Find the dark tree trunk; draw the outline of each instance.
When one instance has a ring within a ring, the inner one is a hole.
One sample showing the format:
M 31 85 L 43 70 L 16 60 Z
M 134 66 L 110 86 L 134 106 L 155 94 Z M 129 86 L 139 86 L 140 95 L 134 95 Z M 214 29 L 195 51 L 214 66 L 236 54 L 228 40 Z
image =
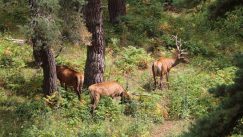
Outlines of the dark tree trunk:
M 125 0 L 108 0 L 108 8 L 109 12 L 110 20 L 111 23 L 115 24 L 120 22 L 120 16 L 122 16 L 126 15 L 126 4 Z
M 87 58 L 85 66 L 84 79 L 85 77 L 84 84 L 87 87 L 95 83 L 103 82 L 104 66 L 104 53 L 105 49 L 104 40 L 103 21 L 101 7 L 101 0 L 88 0 L 87 6 L 86 4 L 85 7 L 84 12 L 85 16 L 86 24 L 88 31 L 92 33 L 92 39 L 91 46 L 88 46 L 87 53 Z
M 32 45 L 33 49 L 33 54 L 35 65 L 39 68 L 41 65 L 42 64 L 41 59 L 41 55 L 39 51 L 40 50 L 37 44 L 37 42 L 36 38 L 32 37 L 31 40 Z
M 56 65 L 54 56 L 51 50 L 50 51 L 50 47 L 47 43 L 43 37 L 44 37 L 42 33 L 37 30 L 39 30 L 38 26 L 38 22 L 34 19 L 39 18 L 45 18 L 45 15 L 43 15 L 39 12 L 41 12 L 40 7 L 39 8 L 36 0 L 29 0 L 30 7 L 32 20 L 31 21 L 30 26 L 33 31 L 33 33 L 31 37 L 32 45 L 33 43 L 33 55 L 35 59 L 35 61 L 42 64 L 43 72 L 44 76 L 43 85 L 43 90 L 45 94 L 46 95 L 50 95 L 54 92 L 57 91 L 57 87 L 56 80 L 57 79 L 56 72 Z
M 57 87 L 56 80 L 57 79 L 56 72 L 56 65 L 54 56 L 52 52 L 48 46 L 43 46 L 41 50 L 40 49 L 41 56 L 41 60 L 43 63 L 42 65 L 44 77 L 43 84 L 43 89 L 46 95 L 50 95 L 54 92 L 57 91 Z

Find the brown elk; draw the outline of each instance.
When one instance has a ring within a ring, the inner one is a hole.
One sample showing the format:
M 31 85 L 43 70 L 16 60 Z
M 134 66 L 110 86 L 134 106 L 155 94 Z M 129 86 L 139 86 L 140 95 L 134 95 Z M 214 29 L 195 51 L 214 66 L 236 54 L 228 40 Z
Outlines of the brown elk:
M 65 87 L 66 91 L 68 86 L 69 87 L 73 88 L 78 96 L 78 97 L 81 102 L 81 93 L 83 85 L 84 80 L 84 76 L 83 74 L 72 69 L 67 66 L 63 65 L 61 66 L 57 65 L 56 67 L 57 77 L 58 78 L 60 82 L 62 87 Z
M 112 81 L 110 82 L 104 82 L 91 85 L 88 89 L 89 89 L 91 100 L 91 113 L 92 111 L 92 114 L 95 109 L 96 108 L 101 96 L 109 96 L 113 98 L 116 97 L 121 97 L 121 102 L 124 103 L 130 102 L 131 99 L 130 98 L 129 94 L 125 91 L 123 87 L 116 82 Z
M 186 57 L 185 55 L 189 54 L 188 53 L 183 51 L 181 48 L 182 45 L 181 38 L 179 42 L 177 36 L 173 36 L 176 42 L 176 45 L 177 49 L 175 50 L 174 57 L 172 58 L 168 58 L 162 57 L 155 61 L 152 66 L 152 70 L 154 81 L 155 89 L 156 87 L 157 82 L 156 81 L 156 77 L 158 76 L 160 77 L 160 81 L 159 85 L 161 89 L 163 87 L 163 83 L 162 83 L 164 75 L 165 77 L 166 75 L 167 86 L 169 86 L 168 81 L 169 77 L 169 73 L 171 69 L 180 63 L 189 63 L 189 61 Z

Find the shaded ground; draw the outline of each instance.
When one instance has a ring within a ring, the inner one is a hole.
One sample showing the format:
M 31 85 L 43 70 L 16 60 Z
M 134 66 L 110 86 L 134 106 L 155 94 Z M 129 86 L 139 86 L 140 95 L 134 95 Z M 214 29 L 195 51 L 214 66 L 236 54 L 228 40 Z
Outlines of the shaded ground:
M 187 130 L 189 125 L 190 125 L 191 122 L 187 120 L 179 120 L 177 121 L 165 121 L 163 124 L 155 126 L 152 131 L 151 137 L 152 136 L 153 137 L 168 137 L 177 136 L 181 134 L 182 132 Z

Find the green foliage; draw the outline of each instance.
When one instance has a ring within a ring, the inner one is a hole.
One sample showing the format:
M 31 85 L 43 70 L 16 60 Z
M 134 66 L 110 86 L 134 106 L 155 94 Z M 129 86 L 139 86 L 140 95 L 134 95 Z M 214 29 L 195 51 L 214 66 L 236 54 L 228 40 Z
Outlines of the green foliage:
M 125 113 L 134 117 L 140 118 L 146 121 L 151 121 L 155 123 L 162 123 L 164 119 L 163 113 L 163 109 L 160 105 L 159 102 L 161 98 L 157 95 L 153 95 L 147 94 L 149 95 L 140 95 L 139 99 L 138 100 L 134 100 L 132 103 L 127 106 L 126 105 Z
M 61 7 L 61 12 L 59 12 L 59 16 L 62 20 L 62 26 L 63 26 L 61 30 L 62 30 L 62 35 L 65 36 L 66 40 L 68 40 L 74 43 L 77 42 L 79 42 L 81 40 L 80 38 L 82 34 L 80 34 L 80 31 L 81 27 L 84 27 L 82 23 L 83 22 L 82 15 L 80 12 L 85 1 L 83 0 L 68 0 L 70 1 L 63 0 L 59 0 L 59 3 Z
M 242 90 L 242 71 L 243 66 L 242 59 L 242 55 L 239 56 L 237 56 L 237 67 L 239 67 L 239 69 L 236 73 L 236 75 L 235 84 L 231 85 L 230 84 L 230 88 L 220 88 L 221 91 L 230 93 L 229 94 L 229 95 L 224 97 L 224 99 L 223 99 L 215 110 L 198 120 L 191 128 L 189 132 L 184 134 L 184 136 L 194 136 L 199 134 L 202 136 L 226 136 L 230 135 L 233 130 L 237 127 L 237 122 L 239 122 L 242 118 L 243 112 L 243 108 L 242 103 L 243 105 L 242 95 L 243 97 Z M 238 127 L 239 131 L 237 132 L 240 133 L 241 131 L 239 127 Z M 217 127 L 216 129 L 212 127 Z M 240 122 L 238 125 L 239 126 L 240 126 Z
M 27 23 L 29 14 L 28 5 L 28 1 L 26 0 L 14 0 L 8 1 L 4 0 L 0 0 L 0 32 L 6 32 L 10 30 L 12 31 L 17 29 L 18 25 L 24 25 Z
M 148 66 L 148 64 L 152 59 L 146 52 L 143 48 L 137 48 L 130 46 L 126 47 L 128 48 L 123 48 L 123 51 L 120 51 L 121 55 L 121 59 L 120 59 L 115 62 L 118 67 L 121 68 L 122 68 L 122 70 L 126 72 L 130 72 L 135 70 L 139 68 L 142 69 L 146 69 Z
M 233 83 L 232 79 L 234 76 L 235 68 L 233 67 L 229 67 L 231 68 L 225 68 L 224 70 L 220 70 L 213 74 L 195 72 L 194 70 L 188 70 L 182 74 L 178 74 L 177 78 L 171 80 L 170 84 L 171 84 L 169 92 L 171 100 L 170 105 L 170 113 L 172 117 L 177 118 L 182 118 L 199 117 L 206 114 L 214 108 L 218 101 L 213 96 L 209 95 L 207 89 L 224 83 L 228 85 Z
M 149 131 L 148 133 L 147 128 L 148 130 L 150 125 L 145 122 L 139 122 L 135 121 L 135 123 L 131 125 L 128 129 L 127 136 L 137 136 L 135 137 L 144 136 L 149 136 Z
M 46 115 L 44 114 L 48 112 L 48 107 L 45 106 L 44 101 L 33 101 L 31 102 L 27 102 L 18 106 L 17 105 L 16 111 L 16 115 L 17 113 L 18 117 L 20 117 L 24 119 L 28 119 L 36 117 L 40 115 Z
M 242 135 L 243 135 L 243 118 L 242 118 L 237 121 L 237 125 L 238 126 L 234 127 L 232 135 L 233 133 L 233 136 L 237 136 L 235 137 Z
M 242 11 L 243 13 L 243 9 L 242 7 L 238 7 L 240 8 L 237 8 L 231 12 L 228 12 L 224 15 L 227 17 L 223 18 L 220 18 L 216 21 L 214 23 L 215 30 L 217 31 L 226 37 L 230 37 L 228 39 L 223 42 L 226 44 L 227 44 L 231 43 L 234 39 L 236 37 L 241 37 L 242 39 L 242 26 L 241 26 L 243 22 L 243 16 Z M 230 39 L 232 40 L 229 40 Z
M 192 0 L 194 1 L 188 0 L 174 0 L 173 3 L 175 5 L 178 7 L 188 8 L 192 8 L 198 5 L 205 0 Z
M 144 46 L 147 41 L 148 43 L 148 38 L 155 37 L 160 35 L 163 33 L 158 29 L 159 27 L 160 21 L 162 13 L 162 7 L 163 7 L 161 2 L 157 0 L 142 1 L 138 0 L 128 0 L 127 2 L 129 5 L 128 10 L 126 16 L 122 17 L 122 23 L 119 25 L 112 28 L 113 30 L 106 31 L 113 34 L 108 34 L 108 36 L 111 36 L 119 34 L 123 35 L 127 41 L 129 45 L 136 45 L 136 47 L 140 46 Z
M 75 95 L 69 91 L 67 92 L 62 90 L 61 95 L 60 106 L 55 109 L 51 109 L 47 106 L 42 107 L 43 103 L 42 101 L 26 103 L 17 107 L 17 116 L 21 116 L 18 118 L 25 118 L 29 120 L 33 121 L 31 125 L 25 127 L 20 136 L 61 136 L 65 135 L 70 136 L 85 136 L 89 137 L 94 136 L 100 137 L 101 136 L 131 136 L 135 135 L 140 136 L 149 136 L 149 127 L 152 123 L 150 121 L 149 116 L 145 117 L 136 116 L 135 118 L 131 118 L 123 116 L 124 106 L 115 101 L 108 97 L 102 98 L 98 106 L 98 108 L 95 112 L 94 116 L 91 116 L 89 106 L 88 104 L 81 104 L 78 101 Z M 140 112 L 145 116 L 147 112 L 152 114 L 153 108 L 149 108 L 149 105 L 143 106 L 147 111 Z M 82 95 L 83 99 L 88 103 L 89 100 L 87 95 Z M 131 119 L 125 122 L 124 119 Z
M 33 35 L 36 36 L 34 35 L 41 37 L 41 38 L 43 41 L 44 42 L 53 44 L 54 43 L 55 43 L 58 38 L 60 34 L 59 30 L 59 26 L 56 24 L 54 20 L 51 20 L 51 21 L 44 18 L 36 18 L 35 21 L 38 22 L 36 26 L 35 25 L 35 30 L 37 33 Z M 42 43 L 38 43 L 39 45 Z
M 235 53 L 242 50 L 241 42 L 242 32 L 242 8 L 238 8 L 225 14 L 225 18 L 212 21 L 207 20 L 208 13 L 202 9 L 198 11 L 184 9 L 184 11 L 177 13 L 170 11 L 161 13 L 164 1 L 154 0 L 136 1 L 128 0 L 127 5 L 127 16 L 122 19 L 122 23 L 116 26 L 105 23 L 106 34 L 109 50 L 107 48 L 105 80 L 116 80 L 123 85 L 128 81 L 128 89 L 132 96 L 132 104 L 120 104 L 119 100 L 114 100 L 109 97 L 102 97 L 93 116 L 90 112 L 90 99 L 88 91 L 84 90 L 82 94 L 83 103 L 81 104 L 73 90 L 69 89 L 67 91 L 60 87 L 58 96 L 42 98 L 41 90 L 42 80 L 41 71 L 31 68 L 31 55 L 32 50 L 30 46 L 19 46 L 0 38 L 0 136 L 21 136 L 26 137 L 31 136 L 84 136 L 89 137 L 98 136 L 151 136 L 150 131 L 155 124 L 164 122 L 164 112 L 168 111 L 171 119 L 195 119 L 202 118 L 185 136 L 214 135 L 226 126 L 223 125 L 231 122 L 232 118 L 242 111 L 242 94 L 232 95 L 236 89 L 242 90 L 242 82 L 233 83 L 232 78 L 237 70 L 237 79 L 241 81 L 242 70 L 238 70 L 231 65 L 237 60 L 232 58 Z M 83 3 L 83 0 L 61 1 L 49 1 L 43 0 L 38 4 L 44 10 L 42 14 L 51 14 L 51 19 L 47 20 L 36 18 L 39 23 L 37 27 L 38 35 L 43 35 L 43 42 L 55 43 L 61 33 L 66 29 L 70 40 L 77 39 L 79 24 L 82 20 L 77 11 Z M 152 76 L 150 66 L 152 58 L 143 48 L 156 45 L 161 47 L 163 53 L 169 54 L 164 50 L 168 47 L 175 47 L 175 43 L 171 38 L 171 34 L 177 34 L 183 41 L 183 47 L 190 52 L 190 65 L 180 65 L 170 71 L 170 89 L 152 91 Z M 78 70 L 83 70 L 86 55 L 84 48 L 65 46 L 65 50 L 58 56 L 58 63 L 67 65 Z M 4 5 L 0 0 L 0 7 L 7 11 L 0 10 L 0 19 L 5 29 L 8 21 L 13 20 L 21 24 L 25 22 L 27 12 L 22 14 L 26 9 L 27 3 L 18 13 L 19 6 L 11 9 L 9 5 Z M 198 1 L 174 0 L 173 4 L 185 7 L 204 6 Z M 233 136 L 239 136 L 242 132 L 242 118 L 237 120 L 237 124 L 232 131 Z M 163 42 L 153 43 L 157 38 L 161 38 Z M 124 72 L 131 72 L 125 77 Z M 120 46 L 135 45 L 122 48 Z M 11 15 L 6 12 L 16 12 Z M 70 15 L 66 19 L 64 15 Z M 74 19 L 74 23 L 69 21 Z M 66 21 L 62 21 L 64 17 Z
M 240 0 L 217 0 L 215 1 L 210 5 L 208 9 L 209 9 L 209 18 L 212 19 L 217 19 L 219 17 L 224 17 L 226 12 L 228 12 L 234 10 L 235 6 L 236 7 L 242 6 L 243 2 Z
M 41 87 L 42 81 L 41 83 L 42 78 L 40 77 L 41 71 L 36 71 L 29 68 L 30 69 L 25 68 L 30 65 L 32 55 L 31 52 L 31 47 L 27 45 L 22 45 L 22 46 L 15 44 L 12 43 L 5 40 L 0 40 L 1 42 L 1 48 L 2 48 L 0 52 L 0 65 L 1 69 L 0 74 L 1 80 L 3 80 L 5 84 L 4 85 L 5 88 L 9 89 L 14 93 L 21 94 L 35 94 L 39 92 Z M 27 88 L 30 91 L 27 93 L 26 91 Z M 34 74 L 35 72 L 40 73 L 38 74 Z
M 13 44 L 5 40 L 0 40 L 1 41 L 0 48 L 1 46 L 0 53 L 0 67 L 4 68 L 8 67 L 12 67 L 21 68 L 26 66 L 25 61 L 26 61 L 26 57 L 30 55 L 30 51 L 26 51 L 27 48 L 26 45 L 20 46 L 16 44 Z M 26 52 L 25 56 L 22 56 L 22 52 Z
M 57 16 L 57 12 L 58 12 L 60 7 L 59 4 L 59 0 L 47 1 L 49 0 L 42 0 L 38 1 L 35 1 L 33 6 L 32 7 L 31 12 L 33 12 L 33 14 L 31 16 L 31 22 L 30 27 L 28 31 L 27 35 L 33 39 L 36 39 L 35 46 L 36 50 L 40 50 L 42 48 L 47 48 L 44 46 L 50 46 L 55 44 L 59 42 L 60 32 L 60 27 L 61 27 L 59 22 L 60 22 Z

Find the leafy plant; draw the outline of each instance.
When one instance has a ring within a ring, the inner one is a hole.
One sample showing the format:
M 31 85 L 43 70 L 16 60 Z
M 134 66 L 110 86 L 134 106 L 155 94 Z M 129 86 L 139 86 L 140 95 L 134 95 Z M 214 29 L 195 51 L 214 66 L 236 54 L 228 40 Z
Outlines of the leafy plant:
M 143 48 L 137 48 L 130 46 L 126 47 L 128 48 L 123 48 L 123 53 L 122 51 L 121 59 L 120 59 L 115 62 L 118 67 L 123 69 L 123 71 L 128 72 L 134 71 L 134 70 L 139 68 L 142 69 L 146 69 L 148 66 L 148 64 L 152 59 L 145 51 Z

